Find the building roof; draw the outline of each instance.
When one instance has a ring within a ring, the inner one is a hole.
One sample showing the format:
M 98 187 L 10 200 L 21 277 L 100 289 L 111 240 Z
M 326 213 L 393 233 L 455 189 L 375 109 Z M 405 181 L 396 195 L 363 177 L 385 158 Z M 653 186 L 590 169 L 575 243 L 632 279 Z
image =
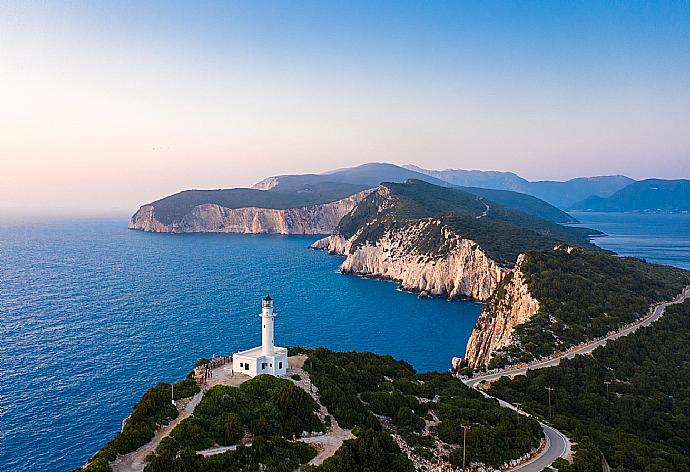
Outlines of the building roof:
M 264 356 L 262 352 L 262 346 L 258 346 L 253 348 L 238 352 L 234 354 L 241 357 L 252 358 L 271 357 L 275 357 L 279 355 L 287 355 L 287 347 L 283 347 L 275 346 L 274 348 L 275 356 Z
M 273 299 L 271 298 L 269 293 L 267 293 L 266 297 L 263 298 L 264 301 L 272 301 Z

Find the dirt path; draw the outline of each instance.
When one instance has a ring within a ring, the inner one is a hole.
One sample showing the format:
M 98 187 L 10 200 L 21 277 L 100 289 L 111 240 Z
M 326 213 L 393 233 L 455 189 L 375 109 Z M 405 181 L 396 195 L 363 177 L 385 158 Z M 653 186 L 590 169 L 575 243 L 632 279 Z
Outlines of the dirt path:
M 300 438 L 299 441 L 307 443 L 315 447 L 317 451 L 317 456 L 308 463 L 312 465 L 321 465 L 323 461 L 332 456 L 345 440 L 352 439 L 355 437 L 350 430 L 341 428 L 325 406 L 321 404 L 318 394 L 318 388 L 312 384 L 309 374 L 303 368 L 304 363 L 307 358 L 304 354 L 288 358 L 290 370 L 287 375 L 298 374 L 302 380 L 297 381 L 291 379 L 295 384 L 310 394 L 319 406 L 319 410 L 316 414 L 322 422 L 327 415 L 331 417 L 331 425 L 324 434 L 310 437 Z
M 195 408 L 198 404 L 203 396 L 203 392 L 199 392 L 190 399 L 186 399 L 178 401 L 178 417 L 171 421 L 170 423 L 159 428 L 150 442 L 131 453 L 124 455 L 118 456 L 116 460 L 110 463 L 110 465 L 114 472 L 122 472 L 139 471 L 143 470 L 146 464 L 146 457 L 156 449 L 164 437 L 168 436 L 173 429 L 182 421 L 190 416 Z
M 146 457 L 155 451 L 163 438 L 167 437 L 174 428 L 182 421 L 190 416 L 201 400 L 205 392 L 212 387 L 219 384 L 231 386 L 238 386 L 250 378 L 243 374 L 233 374 L 232 369 L 232 364 L 229 363 L 212 370 L 214 376 L 202 387 L 202 391 L 193 396 L 191 399 L 182 399 L 177 402 L 178 412 L 178 417 L 173 420 L 167 425 L 161 426 L 156 432 L 151 441 L 133 452 L 125 455 L 118 456 L 116 460 L 110 463 L 110 465 L 114 472 L 135 472 L 142 471 L 146 464 Z

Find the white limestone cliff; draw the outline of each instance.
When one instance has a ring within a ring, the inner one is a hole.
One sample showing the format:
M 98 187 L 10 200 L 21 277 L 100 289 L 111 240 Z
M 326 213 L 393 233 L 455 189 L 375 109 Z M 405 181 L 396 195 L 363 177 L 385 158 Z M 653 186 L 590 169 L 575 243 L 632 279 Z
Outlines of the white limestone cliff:
M 418 221 L 397 229 L 385 231 L 375 244 L 369 243 L 353 248 L 353 241 L 357 240 L 358 233 L 347 239 L 342 236 L 335 234 L 314 243 L 311 247 L 347 257 L 341 266 L 342 272 L 393 280 L 400 283 L 402 289 L 455 298 L 469 297 L 478 300 L 487 300 L 496 288 L 506 270 L 490 259 L 475 242 L 461 237 L 451 228 L 445 225 L 437 219 Z M 423 246 L 427 236 L 431 233 L 440 233 L 439 247 L 445 248 L 435 255 L 424 253 Z
M 539 303 L 530 292 L 521 268 L 525 260 L 525 255 L 520 255 L 513 270 L 506 276 L 489 302 L 483 309 L 468 341 L 465 358 L 469 367 L 480 367 L 489 363 L 495 351 L 508 346 L 513 342 L 512 336 L 515 326 L 529 321 L 539 310 Z
M 228 208 L 209 203 L 196 206 L 180 219 L 171 223 L 164 223 L 156 218 L 154 205 L 143 205 L 130 219 L 128 228 L 153 232 L 185 233 L 192 232 L 240 233 L 314 234 L 328 234 L 335 228 L 342 217 L 353 209 L 371 190 L 366 190 L 337 201 L 298 208 L 274 209 L 253 207 L 237 208 Z

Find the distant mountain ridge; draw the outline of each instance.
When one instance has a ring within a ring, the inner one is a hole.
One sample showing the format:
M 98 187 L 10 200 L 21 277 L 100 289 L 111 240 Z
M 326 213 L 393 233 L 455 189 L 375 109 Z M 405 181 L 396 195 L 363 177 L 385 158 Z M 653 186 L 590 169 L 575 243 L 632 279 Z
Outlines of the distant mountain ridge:
M 432 184 L 442 186 L 452 186 L 453 184 L 429 175 L 388 163 L 367 163 L 355 167 L 339 169 L 320 174 L 302 174 L 284 175 L 268 177 L 253 185 L 253 189 L 277 191 L 298 191 L 304 187 L 318 183 L 328 182 L 358 185 L 373 188 L 384 182 L 402 182 L 409 179 L 415 179 L 425 181 Z
M 588 211 L 613 212 L 690 212 L 690 180 L 681 179 L 674 180 L 648 179 L 633 183 L 618 191 L 606 198 L 592 196 L 574 204 L 572 209 Z
M 457 169 L 435 170 L 424 169 L 413 165 L 406 165 L 405 168 L 461 186 L 478 187 L 503 190 L 509 190 L 527 194 L 541 199 L 561 209 L 571 209 L 573 204 L 591 196 L 608 197 L 635 181 L 628 177 L 621 175 L 586 177 L 575 178 L 565 181 L 529 181 L 512 172 L 486 171 Z
M 384 182 L 400 183 L 412 179 L 443 187 L 456 187 L 483 198 L 487 198 L 505 206 L 516 209 L 535 216 L 559 223 L 573 223 L 578 221 L 565 212 L 538 198 L 530 195 L 509 189 L 479 188 L 483 185 L 467 186 L 459 186 L 454 182 L 449 182 L 433 176 L 412 169 L 386 163 L 368 163 L 356 167 L 340 169 L 320 174 L 285 175 L 269 177 L 255 184 L 252 188 L 273 191 L 296 192 L 310 185 L 329 183 L 337 183 L 355 185 L 371 188 L 375 187 Z

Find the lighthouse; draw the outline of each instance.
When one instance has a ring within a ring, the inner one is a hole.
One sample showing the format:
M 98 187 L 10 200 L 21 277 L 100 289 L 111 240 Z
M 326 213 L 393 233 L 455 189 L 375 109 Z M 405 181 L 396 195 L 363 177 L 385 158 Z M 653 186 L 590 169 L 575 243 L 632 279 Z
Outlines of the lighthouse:
M 273 300 L 268 293 L 262 300 L 262 311 L 260 315 L 262 322 L 262 354 L 266 356 L 270 356 L 274 355 L 274 321 L 275 315 L 273 307 Z
M 274 330 L 274 324 L 276 315 L 274 311 L 274 301 L 268 293 L 261 301 L 261 305 L 262 309 L 259 315 L 261 322 L 261 329 L 262 341 L 260 346 L 233 354 L 232 369 L 234 373 L 240 373 L 253 377 L 257 375 L 264 374 L 278 376 L 286 373 L 288 368 L 287 347 L 275 347 Z

